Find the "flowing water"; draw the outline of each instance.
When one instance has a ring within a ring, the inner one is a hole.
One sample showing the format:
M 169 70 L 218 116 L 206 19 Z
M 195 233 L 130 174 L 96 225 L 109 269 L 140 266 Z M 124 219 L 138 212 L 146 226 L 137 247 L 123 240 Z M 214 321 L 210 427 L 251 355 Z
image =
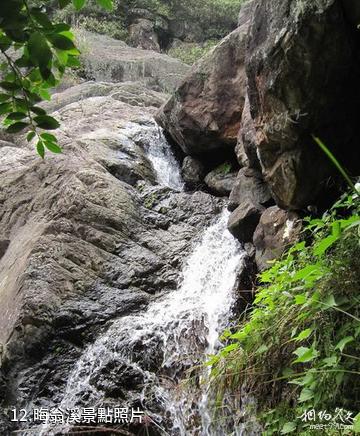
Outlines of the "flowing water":
M 77 363 L 69 378 L 61 407 L 68 408 L 77 406 L 85 396 L 90 404 L 100 404 L 103 398 L 103 391 L 91 381 L 106 368 L 115 365 L 126 368 L 136 377 L 140 377 L 144 386 L 141 396 L 143 404 L 147 408 L 147 395 L 151 395 L 170 418 L 172 425 L 171 434 L 188 435 L 197 431 L 204 435 L 212 434 L 210 415 L 207 406 L 207 391 L 205 386 L 200 389 L 197 406 L 186 394 L 181 395 L 181 382 L 185 377 L 185 372 L 193 366 L 202 362 L 207 355 L 215 352 L 219 341 L 219 334 L 226 326 L 234 299 L 233 288 L 243 255 L 241 247 L 227 231 L 228 212 L 224 211 L 216 223 L 209 227 L 195 246 L 184 268 L 182 281 L 177 291 L 173 292 L 154 302 L 146 312 L 120 318 L 112 324 L 108 331 L 89 347 Z M 189 429 L 188 423 L 191 416 L 200 418 L 198 428 Z
M 151 163 L 160 185 L 166 186 L 176 191 L 182 191 L 184 187 L 178 162 L 172 152 L 171 148 L 166 139 L 162 129 L 154 122 L 148 125 L 141 125 L 133 123 L 129 123 L 123 131 L 134 141 L 141 144 L 144 148 L 148 158 Z
M 105 378 L 112 374 L 115 378 L 114 384 L 120 384 L 127 380 L 127 400 L 140 406 L 159 427 L 166 428 L 163 434 L 180 435 L 223 435 L 211 422 L 208 387 L 206 381 L 208 373 L 202 364 L 208 355 L 216 352 L 219 342 L 219 335 L 228 323 L 234 301 L 234 286 L 245 252 L 227 230 L 228 213 L 225 209 L 212 225 L 208 227 L 194 244 L 192 251 L 184 265 L 177 290 L 163 296 L 151 303 L 146 311 L 117 319 L 102 336 L 83 353 L 70 374 L 60 407 L 66 409 L 90 404 L 94 407 L 106 404 L 106 393 L 111 382 Z M 141 134 L 152 139 L 148 150 L 149 156 L 158 175 L 159 183 L 178 189 L 182 188 L 180 174 L 162 132 L 150 128 Z M 184 381 L 190 373 L 194 381 L 193 386 L 184 385 Z M 48 426 L 42 434 L 53 434 Z

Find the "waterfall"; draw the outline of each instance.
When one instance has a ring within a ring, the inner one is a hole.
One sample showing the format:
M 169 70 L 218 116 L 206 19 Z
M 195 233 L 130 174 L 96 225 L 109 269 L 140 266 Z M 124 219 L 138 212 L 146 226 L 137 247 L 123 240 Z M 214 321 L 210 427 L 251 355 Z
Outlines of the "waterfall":
M 145 312 L 126 316 L 116 320 L 104 334 L 83 353 L 70 374 L 60 407 L 64 409 L 79 406 L 86 400 L 86 404 L 96 405 L 103 404 L 105 394 L 100 385 L 94 381 L 110 366 L 125 368 L 135 377 L 140 378 L 143 387 L 139 397 L 146 413 L 154 419 L 160 418 L 160 425 L 167 425 L 151 408 L 155 402 L 162 410 L 164 415 L 170 416 L 171 426 L 171 434 L 184 436 L 194 434 L 211 435 L 210 416 L 207 410 L 207 395 L 206 388 L 200 387 L 198 403 L 194 408 L 194 399 L 188 397 L 187 393 L 181 394 L 181 384 L 186 377 L 186 371 L 203 362 L 207 355 L 215 352 L 219 343 L 219 333 L 226 327 L 234 300 L 233 289 L 244 254 L 240 245 L 227 230 L 228 212 L 224 210 L 215 223 L 205 230 L 201 238 L 195 245 L 183 269 L 182 278 L 177 290 L 172 292 L 153 302 Z M 189 415 L 199 416 L 201 422 L 200 429 L 189 428 Z M 206 375 L 202 369 L 202 376 Z
M 157 174 L 159 184 L 169 187 L 177 191 L 181 191 L 183 188 L 183 184 L 179 168 L 177 162 L 165 137 L 163 131 L 159 126 L 152 134 L 148 135 L 148 141 L 149 145 L 148 152 L 148 156 Z
M 210 436 L 224 434 L 211 423 L 207 383 L 208 371 L 203 364 L 208 354 L 214 354 L 220 344 L 219 336 L 228 323 L 234 301 L 234 287 L 245 253 L 241 246 L 226 229 L 229 213 L 225 208 L 214 223 L 204 230 L 194 245 L 183 267 L 178 287 L 175 291 L 162 296 L 150 303 L 146 311 L 122 317 L 114 321 L 110 326 L 80 357 L 69 375 L 59 408 L 64 410 L 79 407 L 103 407 L 109 404 L 107 390 L 112 383 L 120 391 L 125 378 L 130 385 L 124 388 L 133 404 L 139 405 L 152 422 L 164 429 L 164 433 L 179 436 L 195 435 Z M 134 141 L 149 141 L 148 154 L 158 175 L 159 182 L 175 189 L 182 189 L 180 172 L 162 132 L 152 126 L 140 132 L 134 128 Z M 67 425 L 57 429 L 48 425 L 42 428 L 41 435 L 64 434 L 71 428 Z M 195 389 L 188 389 L 184 384 L 190 371 L 197 380 Z
M 164 134 L 163 129 L 159 126 L 154 122 L 148 125 L 141 125 L 133 123 L 129 123 L 126 127 L 126 134 L 130 136 L 133 141 L 142 145 L 146 152 L 148 158 L 151 163 L 157 178 L 157 182 L 161 185 L 168 187 L 176 191 L 182 191 L 184 186 L 181 175 L 180 169 L 178 163 Z

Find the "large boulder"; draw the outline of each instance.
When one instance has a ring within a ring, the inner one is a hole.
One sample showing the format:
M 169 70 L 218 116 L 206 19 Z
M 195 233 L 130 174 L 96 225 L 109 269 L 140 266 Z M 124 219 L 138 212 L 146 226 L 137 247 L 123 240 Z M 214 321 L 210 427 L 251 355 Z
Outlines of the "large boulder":
M 221 167 L 217 168 L 206 175 L 205 180 L 204 180 L 210 191 L 220 196 L 229 196 L 235 182 L 237 176 L 237 172 L 230 172 L 226 171 L 224 172 Z
M 154 28 L 154 23 L 147 19 L 141 18 L 132 23 L 129 28 L 129 34 L 128 43 L 132 46 L 138 48 L 160 52 L 159 40 Z
M 228 229 L 240 242 L 244 243 L 248 243 L 252 241 L 255 230 L 260 220 L 261 214 L 265 208 L 257 204 L 248 199 L 246 199 L 230 216 L 228 223 Z
M 184 181 L 190 189 L 198 188 L 203 182 L 205 174 L 205 168 L 202 162 L 190 156 L 186 156 L 183 162 L 181 171 L 182 175 Z
M 157 116 L 158 121 L 170 135 L 181 147 L 185 153 L 190 154 L 206 153 L 226 147 L 232 149 L 236 143 L 246 94 L 246 77 L 244 68 L 246 45 L 246 38 L 250 16 L 246 16 L 244 23 L 223 40 L 206 56 L 195 65 L 171 98 L 162 108 Z
M 78 36 L 78 44 L 82 50 L 82 62 L 83 72 L 86 78 L 92 80 L 113 82 L 140 81 L 157 90 L 168 92 L 174 91 L 190 68 L 189 66 L 178 60 L 152 50 L 146 50 L 131 47 L 121 41 L 113 39 L 107 36 L 95 34 L 82 30 Z
M 269 262 L 280 257 L 284 250 L 294 243 L 299 239 L 302 228 L 302 222 L 298 215 L 294 212 L 285 211 L 275 206 L 265 210 L 261 216 L 260 221 L 254 233 L 253 240 L 256 250 L 256 263 L 259 271 L 262 271 L 270 267 Z
M 291 209 L 301 209 L 319 200 L 319 195 L 324 188 L 332 169 L 327 159 L 314 142 L 312 135 L 320 137 L 334 152 L 343 163 L 349 163 L 359 171 L 357 156 L 359 133 L 355 119 L 359 101 L 358 58 L 355 51 L 355 38 L 345 17 L 342 1 L 338 0 L 301 1 L 285 0 L 257 0 L 254 16 L 250 29 L 246 65 L 250 110 L 256 129 L 255 142 L 265 177 L 279 206 Z
M 233 183 L 233 186 L 230 195 L 229 203 L 228 207 L 230 211 L 234 210 L 247 199 L 251 200 L 253 203 L 265 206 L 269 205 L 272 199 L 267 185 L 263 180 L 261 172 L 252 168 L 244 167 L 239 172 Z

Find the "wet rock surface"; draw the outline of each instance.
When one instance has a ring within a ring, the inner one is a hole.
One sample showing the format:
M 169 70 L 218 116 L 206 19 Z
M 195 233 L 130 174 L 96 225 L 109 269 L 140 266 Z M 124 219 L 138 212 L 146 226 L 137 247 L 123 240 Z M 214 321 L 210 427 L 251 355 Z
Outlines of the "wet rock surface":
M 205 168 L 202 162 L 190 156 L 186 156 L 183 162 L 182 167 L 182 175 L 185 182 L 189 187 L 191 189 L 196 188 L 202 184 L 205 174 Z
M 92 342 L 111 320 L 143 310 L 157 295 L 174 290 L 178 283 L 180 267 L 196 236 L 210 223 L 223 207 L 222 201 L 202 192 L 187 194 L 156 185 L 156 174 L 148 156 L 147 145 L 136 138 L 142 127 L 152 130 L 152 117 L 163 96 L 138 85 L 84 84 L 56 96 L 47 109 L 56 109 L 55 115 L 61 122 L 61 128 L 56 133 L 64 149 L 63 155 L 50 155 L 42 162 L 35 154 L 32 145 L 25 145 L 20 137 L 16 144 L 6 143 L 1 147 L 0 171 L 2 182 L 0 193 L 1 250 L 0 269 L 1 296 L 0 317 L 3 371 L 7 386 L 3 389 L 4 405 L 22 407 L 29 404 L 50 407 L 60 400 L 70 370 L 86 345 Z M 103 382 L 109 395 L 121 394 L 115 389 L 128 389 L 127 385 L 116 387 L 108 380 Z M 142 382 L 124 369 L 128 383 Z M 3 421 L 4 435 L 9 431 Z

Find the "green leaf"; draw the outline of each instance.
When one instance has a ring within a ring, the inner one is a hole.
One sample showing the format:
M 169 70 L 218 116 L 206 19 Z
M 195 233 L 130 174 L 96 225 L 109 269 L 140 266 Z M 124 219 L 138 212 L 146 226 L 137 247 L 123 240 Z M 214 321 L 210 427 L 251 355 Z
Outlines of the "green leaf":
M 314 255 L 316 256 L 320 256 L 324 254 L 338 239 L 338 236 L 334 235 L 329 235 L 329 236 L 323 239 L 317 244 L 315 245 L 314 250 Z
M 39 92 L 40 97 L 44 100 L 49 101 L 50 101 L 51 97 L 50 93 L 46 90 L 44 89 L 40 89 Z
M 44 141 L 44 144 L 47 149 L 54 153 L 62 153 L 62 150 L 60 146 L 54 143 L 48 141 Z
M 41 108 L 36 106 L 32 106 L 31 108 L 30 106 L 30 110 L 34 113 L 38 115 L 46 115 L 46 111 L 45 110 Z
M 239 348 L 239 344 L 235 343 L 230 345 L 229 345 L 226 347 L 222 349 L 222 352 L 228 353 L 235 350 Z
M 36 132 L 34 131 L 32 131 L 28 133 L 27 137 L 27 141 L 30 142 L 31 142 L 32 139 L 36 136 Z
M 290 380 L 289 383 L 289 384 L 293 384 L 301 386 L 310 385 L 314 380 L 314 374 L 308 371 L 304 377 L 302 377 Z
M 2 51 L 6 51 L 12 44 L 12 40 L 6 36 L 4 35 L 0 35 L 0 50 Z
M 294 277 L 294 280 L 300 280 L 305 279 L 309 276 L 314 274 L 315 273 L 320 274 L 321 272 L 321 270 L 319 264 L 310 264 L 312 265 L 308 265 L 297 272 Z
M 304 340 L 308 338 L 311 334 L 313 330 L 314 329 L 308 328 L 310 329 L 303 330 L 298 336 L 293 339 L 294 341 L 299 342 Z
M 12 108 L 12 104 L 10 102 L 0 103 L 0 115 L 3 115 L 8 113 L 11 112 Z
M 360 413 L 359 413 L 355 416 L 354 420 L 353 427 L 354 432 L 356 433 L 360 433 Z
M 53 26 L 51 22 L 46 14 L 42 12 L 40 8 L 32 8 L 31 11 L 31 15 L 43 28 L 47 29 L 51 29 Z
M 66 31 L 69 31 L 71 27 L 68 24 L 64 23 L 59 23 L 54 25 L 53 30 L 54 32 L 58 33 Z M 68 3 L 72 2 L 70 1 L 72 0 L 68 0 Z
M 301 295 L 296 295 L 295 298 L 295 304 L 298 305 L 302 305 L 306 303 L 306 295 L 304 294 L 299 294 Z
M 1 83 L 0 81 L 0 87 L 6 90 L 7 91 L 14 91 L 19 90 L 21 89 L 21 85 L 18 84 L 18 83 L 6 81 L 2 81 Z
M 323 359 L 322 362 L 323 363 L 325 367 L 334 367 L 336 364 L 337 366 L 338 358 L 336 355 L 334 355 Z
M 39 155 L 42 159 L 44 159 L 45 153 L 45 149 L 43 144 L 42 141 L 38 141 L 37 146 L 36 144 L 37 151 Z
M 113 8 L 113 1 L 111 0 L 96 0 L 99 5 L 105 9 L 111 11 Z
M 72 40 L 65 36 L 61 34 L 50 34 L 52 35 L 48 35 L 48 39 L 52 44 L 52 45 L 58 49 L 63 50 L 70 50 L 75 48 L 75 46 Z
M 49 133 L 43 133 L 39 136 L 46 141 L 47 141 L 51 142 L 56 143 L 58 142 L 56 137 L 53 135 Z
M 23 112 L 13 112 L 9 114 L 6 119 L 9 120 L 13 120 L 11 121 L 21 120 L 27 117 L 27 114 Z
M 34 119 L 34 120 L 40 128 L 47 130 L 52 130 L 56 129 L 60 127 L 60 125 L 57 120 L 50 116 L 46 115 L 42 115 L 40 116 L 36 116 Z
M 22 56 L 22 57 L 16 60 L 15 63 L 19 68 L 29 68 L 33 66 L 33 62 L 28 57 L 24 56 Z
M 287 422 L 283 427 L 281 431 L 281 434 L 288 434 L 294 432 L 296 430 L 297 426 L 295 422 Z
M 41 32 L 33 32 L 30 37 L 27 45 L 30 56 L 40 68 L 41 73 L 44 79 L 43 72 L 48 69 L 49 64 L 52 58 L 52 54 L 49 46 L 46 39 Z
M 300 404 L 301 402 L 305 402 L 308 401 L 314 397 L 314 391 L 310 390 L 312 389 L 304 388 L 301 392 L 298 402 L 299 400 Z
M 341 235 L 341 222 L 337 220 L 332 225 L 332 234 L 337 238 L 339 238 Z
M 11 97 L 11 95 L 5 94 L 0 94 L 0 103 L 2 103 L 8 101 Z
M 18 122 L 9 126 L 6 130 L 9 133 L 13 133 L 11 134 L 17 133 L 21 131 L 27 127 L 29 126 L 29 124 L 24 122 Z
M 84 5 L 86 1 L 87 0 L 72 0 L 72 2 L 76 10 L 79 11 Z
M 51 69 L 47 67 L 39 67 L 40 75 L 41 73 L 42 78 L 46 81 L 51 77 L 52 73 Z
M 337 345 L 335 346 L 335 350 L 339 349 L 342 353 L 346 345 L 355 340 L 353 336 L 348 336 L 339 341 Z
M 81 66 L 81 64 L 78 58 L 74 56 L 69 56 L 67 62 L 66 66 L 69 67 L 73 68 L 77 68 Z
M 336 307 L 337 305 L 335 298 L 333 294 L 331 294 L 327 296 L 322 303 L 325 307 L 324 308 L 325 310 L 331 308 Z
M 292 363 L 305 363 L 314 360 L 318 355 L 318 351 L 312 348 L 303 347 L 299 347 L 298 349 L 293 352 L 299 357 Z

